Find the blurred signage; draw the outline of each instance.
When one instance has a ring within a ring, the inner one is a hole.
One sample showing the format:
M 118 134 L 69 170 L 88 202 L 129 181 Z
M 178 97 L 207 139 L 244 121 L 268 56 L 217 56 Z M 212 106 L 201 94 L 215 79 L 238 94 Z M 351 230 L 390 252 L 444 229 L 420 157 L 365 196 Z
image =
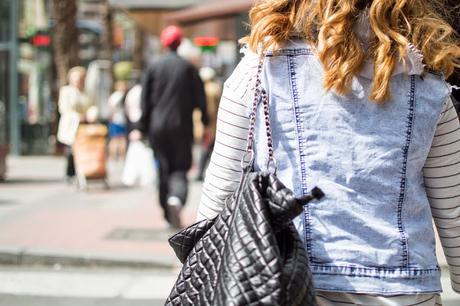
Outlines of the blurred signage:
M 32 32 L 27 35 L 19 38 L 19 42 L 22 43 L 30 44 L 36 47 L 41 48 L 46 48 L 50 46 L 52 42 L 52 41 L 51 37 L 49 33 L 45 31 L 30 31 Z
M 43 34 L 37 34 L 33 36 L 32 36 L 30 40 L 31 44 L 37 47 L 48 47 L 51 43 L 51 38 L 49 35 Z
M 125 40 L 125 36 L 124 29 L 120 26 L 116 25 L 118 26 L 114 26 L 113 31 L 113 45 L 117 48 L 121 48 L 123 45 Z
M 194 40 L 195 45 L 202 47 L 214 47 L 218 45 L 220 41 L 219 38 L 215 37 L 196 37 Z
M 200 47 L 200 48 L 203 52 L 210 51 L 214 51 L 218 45 L 220 41 L 221 40 L 217 37 L 196 37 L 193 41 L 196 46 Z

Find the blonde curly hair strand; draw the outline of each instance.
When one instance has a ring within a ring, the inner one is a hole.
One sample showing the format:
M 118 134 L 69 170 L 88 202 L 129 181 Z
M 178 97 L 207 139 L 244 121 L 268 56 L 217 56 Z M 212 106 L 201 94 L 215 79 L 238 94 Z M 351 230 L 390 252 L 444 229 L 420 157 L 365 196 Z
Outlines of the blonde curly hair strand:
M 460 49 L 455 31 L 437 11 L 445 11 L 445 6 L 442 0 L 425 1 L 421 0 L 258 0 L 250 12 L 251 34 L 243 40 L 255 52 L 277 51 L 294 36 L 299 36 L 306 40 L 314 49 L 324 69 L 324 86 L 326 90 L 332 90 L 343 96 L 350 91 L 353 78 L 359 73 L 368 58 L 374 61 L 374 78 L 370 99 L 380 103 L 387 101 L 391 97 L 390 88 L 390 81 L 397 63 L 405 60 L 409 47 L 414 46 L 422 52 L 427 69 L 441 72 L 448 78 L 456 68 L 460 67 Z M 364 50 L 362 43 L 354 31 L 352 30 L 364 10 L 368 10 L 370 25 L 373 35 L 369 42 L 369 50 Z

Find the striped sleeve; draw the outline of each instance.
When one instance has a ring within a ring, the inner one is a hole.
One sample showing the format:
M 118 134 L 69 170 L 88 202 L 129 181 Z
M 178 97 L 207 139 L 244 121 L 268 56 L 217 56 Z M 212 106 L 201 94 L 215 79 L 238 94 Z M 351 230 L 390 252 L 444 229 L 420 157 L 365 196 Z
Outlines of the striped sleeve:
M 455 291 L 460 292 L 460 125 L 459 120 L 451 99 L 449 99 L 446 104 L 440 118 L 429 155 L 425 164 L 424 171 L 425 186 L 431 207 L 432 213 L 439 236 L 450 271 L 452 287 Z
M 242 172 L 241 161 L 245 152 L 247 142 L 249 122 L 247 114 L 248 107 L 253 98 L 253 91 L 257 69 L 258 59 L 256 55 L 252 54 L 248 54 L 242 60 L 225 84 L 218 112 L 215 145 L 206 174 L 203 186 L 201 199 L 198 211 L 198 220 L 215 217 L 223 208 L 225 201 L 237 188 L 241 178 Z

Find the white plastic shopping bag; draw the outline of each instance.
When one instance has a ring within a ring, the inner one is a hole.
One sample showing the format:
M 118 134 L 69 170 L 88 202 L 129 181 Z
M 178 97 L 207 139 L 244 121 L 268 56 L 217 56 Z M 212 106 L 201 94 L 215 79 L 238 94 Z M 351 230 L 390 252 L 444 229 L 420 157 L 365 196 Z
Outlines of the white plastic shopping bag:
M 137 184 L 145 187 L 149 187 L 153 186 L 155 177 L 155 171 L 154 167 L 153 154 L 152 150 L 148 147 L 141 141 L 134 141 L 129 144 L 126 156 L 124 168 L 122 178 L 122 183 L 127 186 L 133 186 Z
M 77 132 L 80 122 L 80 115 L 75 112 L 68 112 L 68 113 L 61 115 L 58 126 L 57 140 L 62 143 L 69 146 L 73 144 L 75 140 Z

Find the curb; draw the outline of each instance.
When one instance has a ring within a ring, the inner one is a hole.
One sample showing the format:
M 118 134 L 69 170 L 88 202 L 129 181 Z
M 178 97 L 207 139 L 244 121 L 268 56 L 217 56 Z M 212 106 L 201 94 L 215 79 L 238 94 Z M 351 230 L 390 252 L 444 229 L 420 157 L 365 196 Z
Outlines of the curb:
M 2 247 L 0 250 L 0 265 L 17 266 L 38 266 L 69 267 L 100 268 L 121 268 L 144 269 L 174 270 L 181 267 L 181 263 L 177 259 L 166 256 L 128 255 L 118 255 L 98 253 L 89 253 L 83 254 L 67 253 L 62 251 L 40 250 L 28 250 L 14 247 L 8 248 Z M 440 268 L 443 273 L 450 273 L 446 262 L 440 261 Z
M 83 254 L 67 253 L 62 251 L 44 250 L 29 250 L 22 248 L 3 248 L 0 248 L 0 265 L 29 266 L 51 266 L 90 267 L 95 268 L 100 267 L 109 268 L 160 269 L 170 270 L 176 268 L 180 265 L 179 261 L 174 258 L 163 256 L 131 255 L 120 255 L 97 253 L 87 253 Z

